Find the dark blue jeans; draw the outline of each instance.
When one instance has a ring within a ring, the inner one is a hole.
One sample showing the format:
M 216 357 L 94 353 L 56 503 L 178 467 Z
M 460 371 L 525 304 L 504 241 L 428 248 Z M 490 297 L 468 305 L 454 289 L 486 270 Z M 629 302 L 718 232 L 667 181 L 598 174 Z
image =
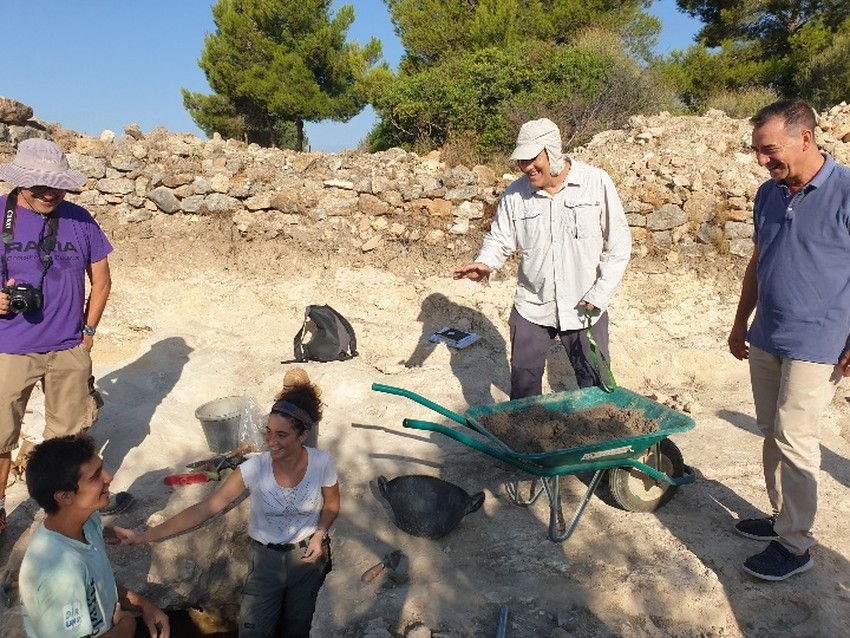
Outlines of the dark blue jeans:
M 511 345 L 511 400 L 534 396 L 542 395 L 542 380 L 547 356 L 552 340 L 557 337 L 564 347 L 580 388 L 602 385 L 599 373 L 594 366 L 586 329 L 559 331 L 555 328 L 535 324 L 525 319 L 513 308 L 509 321 Z M 607 312 L 603 312 L 592 327 L 592 333 L 597 346 L 597 362 L 604 367 L 600 358 L 600 352 L 610 362 L 608 349 L 609 343 L 609 321 Z

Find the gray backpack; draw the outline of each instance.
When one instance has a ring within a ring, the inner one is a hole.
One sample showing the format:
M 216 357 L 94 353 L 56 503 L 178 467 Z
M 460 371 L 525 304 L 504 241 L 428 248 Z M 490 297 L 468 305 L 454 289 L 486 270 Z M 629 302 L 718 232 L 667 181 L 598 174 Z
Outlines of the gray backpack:
M 349 321 L 328 305 L 308 305 L 306 309 L 302 327 L 294 337 L 294 356 L 296 361 L 319 361 L 323 362 L 350 359 L 357 355 L 355 332 Z M 309 334 L 310 338 L 305 342 L 305 337 Z

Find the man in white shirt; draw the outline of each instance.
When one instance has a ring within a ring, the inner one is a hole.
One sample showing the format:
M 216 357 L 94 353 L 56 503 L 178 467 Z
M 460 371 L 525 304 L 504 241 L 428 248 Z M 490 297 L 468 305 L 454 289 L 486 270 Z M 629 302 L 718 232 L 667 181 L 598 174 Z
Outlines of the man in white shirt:
M 455 269 L 454 277 L 479 281 L 498 269 L 518 250 L 521 254 L 517 290 L 509 323 L 511 343 L 511 399 L 541 395 L 546 358 L 552 339 L 558 337 L 566 350 L 580 388 L 610 383 L 601 373 L 602 357 L 608 362 L 608 315 L 606 310 L 622 279 L 631 254 L 631 235 L 620 200 L 610 176 L 602 170 L 575 160 L 562 153 L 560 131 L 552 121 L 544 118 L 527 122 L 521 127 L 511 159 L 517 160 L 523 175 L 506 189 L 499 203 L 496 216 L 475 262 Z M 595 366 L 587 331 L 588 317 L 598 356 Z

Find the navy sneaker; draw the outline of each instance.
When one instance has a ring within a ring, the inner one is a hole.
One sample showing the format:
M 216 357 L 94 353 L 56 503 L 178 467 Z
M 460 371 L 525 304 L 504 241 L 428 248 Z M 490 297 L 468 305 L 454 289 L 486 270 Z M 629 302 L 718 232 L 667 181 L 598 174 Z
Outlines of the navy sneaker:
M 122 491 L 114 494 L 111 493 L 108 505 L 100 509 L 101 515 L 114 515 L 124 511 L 131 505 L 135 498 L 130 493 Z
M 796 574 L 806 572 L 814 566 L 808 550 L 802 555 L 795 555 L 777 541 L 771 541 L 766 549 L 760 553 L 750 557 L 744 562 L 744 571 L 758 578 L 770 581 L 779 581 L 784 580 Z
M 759 541 L 778 539 L 778 534 L 774 531 L 775 517 L 769 517 L 767 518 L 743 519 L 738 522 L 735 526 L 735 531 L 744 537 Z

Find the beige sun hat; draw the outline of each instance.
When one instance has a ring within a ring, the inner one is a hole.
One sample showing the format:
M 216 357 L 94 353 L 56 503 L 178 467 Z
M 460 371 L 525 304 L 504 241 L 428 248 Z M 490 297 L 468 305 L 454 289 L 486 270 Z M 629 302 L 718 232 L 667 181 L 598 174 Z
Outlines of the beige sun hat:
M 0 164 L 0 178 L 18 187 L 29 188 L 36 186 L 45 186 L 65 190 L 77 190 L 87 183 L 87 178 L 83 173 L 71 169 L 63 150 L 53 142 L 37 138 L 32 138 L 23 141 L 19 144 L 15 158 L 11 163 Z
M 311 382 L 308 374 L 302 367 L 296 367 L 291 369 L 285 374 L 283 382 L 283 389 L 284 391 L 300 385 L 309 385 Z
M 531 160 L 535 158 L 545 149 L 548 156 L 552 175 L 558 175 L 564 167 L 564 156 L 561 149 L 561 137 L 559 128 L 555 123 L 547 118 L 540 119 L 528 121 L 521 126 L 517 138 L 515 148 L 510 157 L 511 160 Z
M 310 386 L 315 392 L 317 397 L 321 397 L 321 390 L 319 386 L 312 382 L 306 370 L 300 367 L 296 367 L 287 371 L 284 377 L 281 390 L 277 395 L 278 399 L 290 390 L 300 386 Z

